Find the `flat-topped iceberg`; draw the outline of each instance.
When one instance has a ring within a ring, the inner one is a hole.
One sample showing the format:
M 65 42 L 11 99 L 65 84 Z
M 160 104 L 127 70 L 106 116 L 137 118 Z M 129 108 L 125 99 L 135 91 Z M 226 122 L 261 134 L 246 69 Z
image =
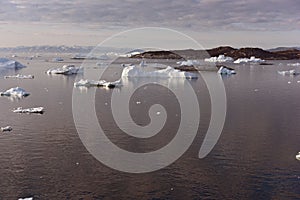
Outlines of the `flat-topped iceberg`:
M 197 60 L 187 60 L 185 61 L 178 61 L 177 64 L 179 64 L 181 66 L 191 66 L 198 65 L 201 63 Z
M 182 78 L 193 79 L 197 79 L 198 77 L 196 73 L 184 72 L 173 68 L 169 66 L 167 68 L 159 70 L 151 71 L 146 71 L 142 68 L 141 67 L 132 65 L 133 66 L 128 66 L 123 69 L 122 73 L 122 77 L 150 77 L 169 78 Z
M 214 57 L 206 58 L 203 60 L 206 62 L 214 62 L 212 63 L 221 62 L 233 62 L 233 58 L 232 57 L 228 57 L 224 55 L 219 55 L 218 57 Z
M 81 73 L 83 69 L 80 67 L 75 67 L 75 65 L 64 65 L 63 67 L 59 68 L 54 68 L 47 70 L 46 74 L 59 74 L 68 75 Z
M 3 132 L 8 132 L 12 131 L 12 127 L 8 126 L 4 127 L 0 127 L 0 130 Z
M 0 72 L 1 70 L 10 69 L 16 69 L 14 70 L 20 69 L 25 67 L 27 66 L 25 66 L 20 63 L 16 61 L 5 58 L 0 58 Z
M 30 108 L 23 109 L 22 107 L 18 107 L 18 108 L 13 110 L 14 113 L 34 113 L 43 114 L 44 112 L 44 107 L 40 107 Z
M 7 78 L 20 79 L 34 79 L 34 76 L 32 75 L 24 75 L 16 74 L 18 75 L 12 75 L 6 76 L 3 78 L 9 79 Z
M 283 75 L 291 75 L 289 76 L 295 75 L 299 75 L 300 73 L 300 72 L 298 72 L 294 69 L 292 70 L 282 71 L 278 71 L 278 74 Z
M 92 80 L 86 80 L 82 79 L 79 81 L 74 83 L 74 86 L 77 87 L 102 87 L 111 88 L 118 87 L 122 85 L 121 82 L 121 80 L 113 81 L 115 82 L 110 82 L 103 80 L 96 81 Z
M 0 92 L 1 97 L 2 96 L 15 97 L 23 98 L 21 97 L 24 97 L 31 95 L 23 89 L 19 87 L 14 87 L 16 88 L 12 88 L 4 92 Z
M 236 71 L 233 69 L 229 68 L 225 66 L 221 66 L 218 71 L 219 74 L 226 75 L 236 74 Z
M 259 58 L 255 58 L 254 56 L 249 57 L 251 58 L 240 58 L 234 61 L 234 63 L 238 64 L 243 63 L 261 63 L 266 61 Z

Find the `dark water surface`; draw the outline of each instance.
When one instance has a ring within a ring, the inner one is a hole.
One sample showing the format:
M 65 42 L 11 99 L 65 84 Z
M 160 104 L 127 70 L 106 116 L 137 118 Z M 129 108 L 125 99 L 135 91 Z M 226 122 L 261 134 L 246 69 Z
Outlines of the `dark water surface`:
M 227 115 L 222 135 L 211 153 L 203 159 L 198 159 L 198 153 L 208 126 L 210 115 L 210 102 L 207 89 L 202 79 L 190 82 L 194 87 L 199 99 L 201 114 L 201 120 L 198 133 L 193 143 L 183 156 L 171 165 L 161 170 L 144 174 L 133 174 L 116 171 L 104 165 L 89 154 L 79 138 L 74 124 L 72 110 L 72 93 L 75 76 L 49 76 L 44 72 L 53 65 L 60 66 L 61 64 L 45 62 L 41 59 L 29 61 L 28 67 L 17 72 L 23 74 L 34 74 L 36 79 L 26 80 L 0 79 L 0 92 L 18 85 L 32 94 L 27 98 L 13 101 L 5 97 L 0 97 L 0 126 L 13 126 L 13 132 L 0 134 L 0 199 L 14 199 L 31 196 L 35 199 L 300 199 L 300 162 L 295 159 L 295 155 L 300 149 L 300 82 L 300 76 L 290 77 L 277 74 L 278 69 L 293 69 L 284 62 L 275 61 L 273 66 L 245 65 L 235 65 L 237 75 L 223 78 L 227 94 Z M 121 133 L 113 122 L 106 103 L 112 91 L 98 88 L 96 94 L 96 109 L 100 124 L 107 130 L 107 135 L 114 143 L 127 150 L 138 152 L 145 152 L 160 148 L 174 137 L 180 120 L 176 117 L 179 112 L 177 101 L 172 101 L 173 95 L 162 87 L 159 91 L 139 92 L 132 97 L 132 117 L 137 124 L 144 125 L 150 122 L 147 116 L 148 107 L 138 107 L 134 102 L 158 98 L 168 112 L 168 123 L 155 139 L 137 141 Z M 11 110 L 19 106 L 26 107 L 44 106 L 46 111 L 43 115 L 15 114 Z M 83 96 L 90 91 L 82 91 Z M 22 61 L 25 65 L 27 61 Z

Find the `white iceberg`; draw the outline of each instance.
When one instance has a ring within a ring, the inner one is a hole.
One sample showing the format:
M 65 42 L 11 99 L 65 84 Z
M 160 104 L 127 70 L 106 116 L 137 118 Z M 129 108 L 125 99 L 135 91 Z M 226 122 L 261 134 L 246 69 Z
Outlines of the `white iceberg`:
M 195 73 L 185 72 L 175 69 L 169 66 L 167 68 L 159 70 L 151 71 L 146 71 L 142 68 L 141 67 L 132 65 L 132 66 L 125 67 L 122 72 L 122 77 L 150 77 L 169 78 L 182 78 L 193 79 L 197 79 L 198 77 Z
M 8 132 L 12 131 L 12 127 L 8 126 L 4 127 L 0 127 L 0 130 L 3 132 Z
M 74 83 L 74 86 L 77 87 L 101 87 L 112 88 L 121 86 L 122 84 L 121 85 L 121 80 L 113 81 L 115 82 L 110 82 L 103 80 L 96 81 L 92 80 L 85 80 L 81 79 L 80 81 Z
M 25 67 L 27 66 L 25 66 L 20 63 L 16 61 L 5 58 L 0 58 L 0 72 L 1 70 L 10 69 L 16 69 L 14 70 L 20 69 Z
M 294 66 L 295 67 L 300 66 L 300 63 L 289 63 L 286 65 L 290 66 Z
M 19 74 L 15 75 L 6 76 L 3 78 L 9 79 L 7 78 L 20 79 L 34 79 L 34 76 L 32 75 L 22 75 Z
M 187 60 L 185 61 L 178 61 L 177 64 L 179 64 L 181 66 L 191 66 L 198 65 L 201 63 L 197 60 Z
M 54 68 L 47 70 L 46 74 L 61 74 L 66 75 L 77 74 L 82 72 L 82 68 L 80 67 L 75 67 L 75 65 L 64 65 L 63 67 L 59 68 Z
M 282 71 L 278 71 L 278 74 L 283 75 L 291 75 L 289 76 L 295 75 L 299 75 L 300 73 L 300 72 L 298 72 L 294 69 L 292 70 Z
M 240 58 L 234 61 L 234 63 L 238 64 L 243 63 L 261 63 L 266 61 L 259 58 L 255 58 L 254 56 L 251 56 L 249 60 L 249 58 Z
M 214 62 L 212 63 L 221 62 L 233 62 L 233 58 L 231 57 L 227 57 L 224 55 L 219 55 L 218 57 L 214 57 L 206 58 L 203 60 L 206 62 Z
M 298 152 L 297 156 L 296 154 L 296 159 L 300 161 L 300 152 Z
M 221 66 L 218 71 L 219 74 L 226 75 L 236 74 L 236 71 L 233 69 L 228 68 L 224 66 Z
M 20 198 L 17 200 L 33 200 L 33 197 L 28 197 L 26 198 Z
M 18 87 L 14 87 L 16 88 L 12 88 L 4 92 L 0 92 L 1 97 L 2 96 L 15 97 L 21 98 L 24 97 L 31 95 L 23 89 Z
M 31 108 L 23 109 L 22 107 L 18 107 L 18 108 L 13 110 L 14 113 L 34 113 L 43 114 L 44 112 L 44 107 L 39 107 Z

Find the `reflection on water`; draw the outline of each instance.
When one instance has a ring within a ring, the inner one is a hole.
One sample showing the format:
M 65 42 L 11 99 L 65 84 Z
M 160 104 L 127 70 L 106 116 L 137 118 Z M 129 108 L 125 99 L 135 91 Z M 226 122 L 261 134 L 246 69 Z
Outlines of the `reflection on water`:
M 281 76 L 276 72 L 287 67 L 276 62 L 274 66 L 261 66 L 235 65 L 237 75 L 223 78 L 227 97 L 227 115 L 223 131 L 218 142 L 210 154 L 201 160 L 197 157 L 211 118 L 210 101 L 205 83 L 201 78 L 193 81 L 182 80 L 175 82 L 168 80 L 158 81 L 183 91 L 187 83 L 192 85 L 199 100 L 199 107 L 201 112 L 200 125 L 193 143 L 183 156 L 168 167 L 155 172 L 143 174 L 129 174 L 114 170 L 97 161 L 86 149 L 79 138 L 74 124 L 72 110 L 72 93 L 75 76 L 49 76 L 44 73 L 50 66 L 42 62 L 32 63 L 19 73 L 36 75 L 34 80 L 8 80 L 0 79 L 0 91 L 19 85 L 32 95 L 19 101 L 12 102 L 5 98 L 0 98 L 0 126 L 10 125 L 14 128 L 12 132 L 0 135 L 0 172 L 1 176 L 0 187 L 0 199 L 16 199 L 20 197 L 32 196 L 36 199 L 176 199 L 298 199 L 300 174 L 299 162 L 294 158 L 299 149 L 300 131 L 299 84 L 300 77 Z M 130 137 L 117 128 L 109 108 L 111 103 L 110 98 L 113 92 L 120 93 L 125 92 L 136 80 L 129 80 L 126 87 L 114 90 L 90 88 L 79 94 L 84 97 L 95 91 L 96 112 L 98 119 L 110 140 L 120 147 L 129 151 L 144 152 L 160 149 L 173 139 L 180 123 L 178 103 L 174 98 L 174 94 L 164 87 L 157 88 L 150 84 L 145 93 L 143 87 L 131 97 L 129 105 L 133 122 L 143 126 L 149 124 L 149 108 L 158 99 L 168 115 L 164 128 L 155 136 L 147 139 Z M 34 107 L 43 105 L 47 111 L 42 115 L 21 115 L 11 112 L 12 107 Z M 89 129 L 82 123 L 82 129 Z

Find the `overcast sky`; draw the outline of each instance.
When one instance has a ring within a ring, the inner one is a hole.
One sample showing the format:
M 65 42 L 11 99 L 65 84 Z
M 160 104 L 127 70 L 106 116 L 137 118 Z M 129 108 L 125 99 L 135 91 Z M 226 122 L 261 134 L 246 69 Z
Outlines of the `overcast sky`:
M 71 45 L 95 45 L 111 35 L 132 28 L 152 26 L 171 28 L 189 35 L 194 38 L 205 47 L 219 46 L 220 45 L 269 47 L 278 46 L 300 46 L 299 40 L 300 26 L 300 0 L 250 0 L 246 1 L 240 0 L 186 0 L 182 1 L 158 0 L 87 0 L 9 0 L 0 0 L 0 46 L 38 45 L 51 44 L 56 45 L 60 44 Z

